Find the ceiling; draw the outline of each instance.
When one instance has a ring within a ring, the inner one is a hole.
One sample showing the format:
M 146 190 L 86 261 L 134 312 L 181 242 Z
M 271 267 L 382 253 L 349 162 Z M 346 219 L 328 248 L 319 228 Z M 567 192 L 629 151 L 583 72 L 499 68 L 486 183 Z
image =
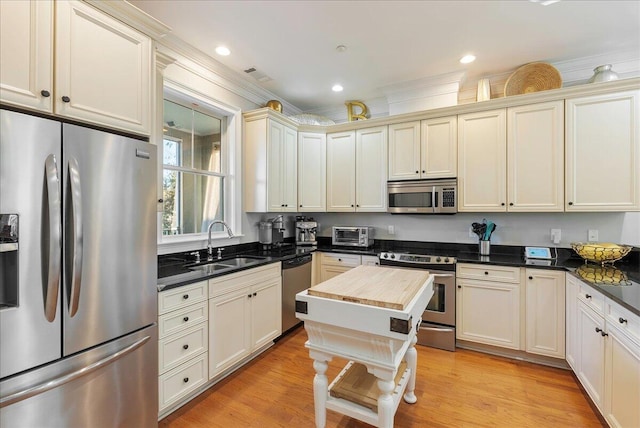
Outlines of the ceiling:
M 245 69 L 252 67 L 273 80 L 255 83 L 304 111 L 314 111 L 343 105 L 346 100 L 368 100 L 384 97 L 389 87 L 448 74 L 464 72 L 464 78 L 470 80 L 510 71 L 525 63 L 537 61 L 552 62 L 566 61 L 616 52 L 639 52 L 634 61 L 640 61 L 640 1 L 587 1 L 565 0 L 545 6 L 526 0 L 488 1 L 255 1 L 129 0 L 136 6 L 172 28 L 172 34 L 209 55 L 246 78 Z M 213 51 L 219 44 L 231 48 L 231 55 L 222 58 Z M 466 65 L 460 64 L 459 59 L 468 52 L 476 55 L 477 61 Z M 330 91 L 334 83 L 340 83 L 345 91 L 337 93 Z M 337 52 L 337 45 L 346 45 L 346 52 Z

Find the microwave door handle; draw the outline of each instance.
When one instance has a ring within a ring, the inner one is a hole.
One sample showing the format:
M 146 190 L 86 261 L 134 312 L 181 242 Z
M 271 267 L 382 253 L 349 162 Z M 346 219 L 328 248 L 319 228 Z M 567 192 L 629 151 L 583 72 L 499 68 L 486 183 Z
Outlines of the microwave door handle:
M 74 316 L 78 309 L 80 293 L 82 274 L 83 242 L 82 207 L 82 195 L 79 168 L 77 161 L 74 157 L 69 160 L 69 182 L 72 212 L 72 224 L 67 227 L 72 227 L 72 253 L 67 257 L 72 257 L 71 273 L 66 280 L 70 281 L 69 302 L 69 313 L 70 317 Z
M 61 212 L 60 189 L 57 164 L 55 155 L 51 154 L 45 159 L 45 174 L 46 182 L 49 236 L 48 237 L 48 266 L 42 268 L 48 272 L 46 276 L 47 280 L 45 302 L 45 317 L 49 322 L 53 322 L 56 316 L 58 298 L 61 264 Z
M 438 201 L 436 185 L 432 187 L 431 198 L 431 202 L 432 212 L 434 213 L 439 212 L 439 208 L 437 208 Z

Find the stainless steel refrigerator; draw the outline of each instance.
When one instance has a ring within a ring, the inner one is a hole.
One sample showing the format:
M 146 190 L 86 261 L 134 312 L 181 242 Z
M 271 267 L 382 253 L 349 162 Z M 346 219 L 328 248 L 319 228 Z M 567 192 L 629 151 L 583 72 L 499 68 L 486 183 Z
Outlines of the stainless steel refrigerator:
M 0 427 L 157 427 L 158 405 L 157 372 L 156 211 L 156 148 L 147 142 L 80 126 L 2 109 L 0 115 L 0 283 Z

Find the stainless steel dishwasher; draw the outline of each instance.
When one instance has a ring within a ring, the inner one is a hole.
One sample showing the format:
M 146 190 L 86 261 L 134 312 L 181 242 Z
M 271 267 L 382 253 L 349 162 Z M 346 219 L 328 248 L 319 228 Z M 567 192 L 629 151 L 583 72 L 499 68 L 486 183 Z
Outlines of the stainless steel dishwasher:
M 306 290 L 311 286 L 311 268 L 312 254 L 300 256 L 282 262 L 282 275 L 283 279 L 282 290 L 282 328 L 283 334 L 302 322 L 295 317 L 295 295 L 299 292 Z

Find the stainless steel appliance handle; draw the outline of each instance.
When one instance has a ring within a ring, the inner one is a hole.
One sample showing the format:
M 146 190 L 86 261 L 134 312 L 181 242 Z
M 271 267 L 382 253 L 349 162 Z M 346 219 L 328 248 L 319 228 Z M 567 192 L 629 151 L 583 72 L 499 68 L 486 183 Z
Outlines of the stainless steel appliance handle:
M 423 330 L 431 331 L 444 332 L 453 332 L 456 331 L 452 328 L 443 328 L 425 327 L 421 327 L 418 329 Z
M 69 313 L 72 318 L 77 313 L 79 302 L 82 274 L 83 238 L 82 213 L 82 196 L 80 180 L 79 167 L 76 159 L 72 157 L 69 161 L 69 174 L 70 194 L 72 205 L 72 212 L 71 214 L 73 219 L 72 230 L 73 235 L 72 240 L 72 263 L 70 279 L 71 283 L 69 295 Z
M 49 248 L 47 274 L 47 281 L 45 301 L 45 317 L 49 322 L 53 322 L 56 316 L 58 298 L 61 264 L 61 205 L 59 179 L 56 159 L 54 155 L 50 154 L 45 161 L 46 187 L 47 185 L 49 224 Z
M 40 394 L 87 375 L 97 370 L 114 362 L 139 348 L 150 339 L 150 336 L 145 336 L 144 338 L 92 364 L 70 373 L 21 391 L 9 395 L 5 397 L 0 398 L 0 408 L 4 407 Z

